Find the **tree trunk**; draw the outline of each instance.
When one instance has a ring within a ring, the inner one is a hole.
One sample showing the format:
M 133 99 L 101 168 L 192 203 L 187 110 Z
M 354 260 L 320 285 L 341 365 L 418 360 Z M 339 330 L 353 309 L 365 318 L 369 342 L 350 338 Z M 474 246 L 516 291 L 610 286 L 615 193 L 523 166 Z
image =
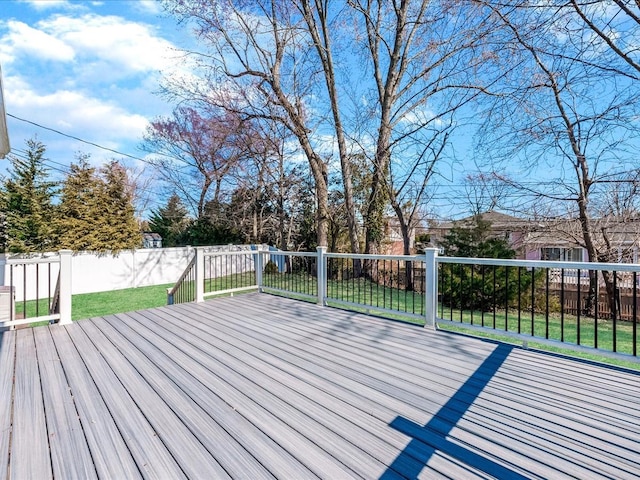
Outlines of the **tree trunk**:
M 384 214 L 387 203 L 386 187 L 389 158 L 389 144 L 391 132 L 388 122 L 388 110 L 384 110 L 378 137 L 378 142 L 376 151 L 372 181 L 365 221 L 366 235 L 365 253 L 370 254 L 376 254 L 380 253 L 380 248 L 384 235 Z
M 323 68 L 325 82 L 330 102 L 338 146 L 341 168 L 350 245 L 352 253 L 359 253 L 360 249 L 355 211 L 355 204 L 353 197 L 352 167 L 346 144 L 339 105 L 333 61 L 333 56 L 329 32 L 330 28 L 326 16 L 328 9 L 328 4 L 320 5 L 316 2 L 316 10 L 311 6 L 309 0 L 302 0 L 303 13 Z M 318 17 L 317 24 L 314 10 Z

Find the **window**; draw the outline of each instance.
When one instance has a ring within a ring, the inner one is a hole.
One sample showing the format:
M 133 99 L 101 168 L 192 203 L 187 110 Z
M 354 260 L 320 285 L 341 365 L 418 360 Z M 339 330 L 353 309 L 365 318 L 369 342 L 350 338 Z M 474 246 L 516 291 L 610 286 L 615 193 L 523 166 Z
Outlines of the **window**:
M 583 248 L 570 248 L 552 247 L 550 248 L 541 248 L 541 259 L 549 261 L 560 261 L 583 262 Z

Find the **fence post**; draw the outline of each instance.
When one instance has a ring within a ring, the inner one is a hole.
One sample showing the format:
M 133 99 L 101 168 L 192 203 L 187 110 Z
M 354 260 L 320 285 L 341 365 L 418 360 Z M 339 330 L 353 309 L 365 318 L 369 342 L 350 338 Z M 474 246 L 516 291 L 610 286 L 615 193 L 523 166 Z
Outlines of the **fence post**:
M 326 257 L 325 255 L 327 250 L 327 246 L 317 246 L 317 294 L 318 298 L 316 303 L 321 306 L 325 306 L 325 301 L 327 289 L 326 261 Z
M 72 250 L 59 250 L 60 262 L 60 268 L 59 277 L 60 281 L 59 288 L 59 310 L 60 318 L 59 323 L 62 325 L 71 324 L 72 320 Z
M 257 251 L 255 264 L 256 276 L 256 281 L 258 288 L 258 293 L 263 293 L 263 281 L 264 259 L 263 254 L 262 245 L 257 245 Z
M 437 272 L 437 264 L 436 259 L 438 255 L 438 248 L 427 248 L 425 251 L 425 328 L 429 328 L 436 329 L 437 299 L 437 281 L 438 277 Z
M 196 284 L 195 289 L 195 301 L 199 303 L 204 302 L 204 285 L 205 275 L 204 252 L 204 247 L 195 247 L 195 280 Z

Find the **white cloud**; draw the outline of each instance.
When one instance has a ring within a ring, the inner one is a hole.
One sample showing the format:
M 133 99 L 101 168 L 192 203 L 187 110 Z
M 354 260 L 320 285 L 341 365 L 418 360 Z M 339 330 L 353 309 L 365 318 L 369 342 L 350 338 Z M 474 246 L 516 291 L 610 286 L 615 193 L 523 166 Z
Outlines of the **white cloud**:
M 8 32 L 2 39 L 0 50 L 3 61 L 8 63 L 15 60 L 19 57 L 25 55 L 41 59 L 48 59 L 58 61 L 72 61 L 75 57 L 74 49 L 65 42 L 57 37 L 39 29 L 36 29 L 22 22 L 13 20 L 6 23 Z
M 162 6 L 159 0 L 139 0 L 132 3 L 132 7 L 136 10 L 143 13 L 158 14 L 162 12 Z
M 24 3 L 28 4 L 37 10 L 42 10 L 65 7 L 66 8 L 71 8 L 74 6 L 67 0 L 18 0 Z
M 71 66 L 77 70 L 77 75 L 93 71 L 94 81 L 107 81 L 147 72 L 155 72 L 171 68 L 175 63 L 176 51 L 171 43 L 157 35 L 149 25 L 131 22 L 116 16 L 99 16 L 92 13 L 76 17 L 55 15 L 32 26 L 16 20 L 9 21 L 5 24 L 6 32 L 0 39 L 0 61 L 7 63 L 22 61 L 27 62 L 31 59 L 49 60 L 57 62 L 74 62 Z
M 151 28 L 145 25 L 128 21 L 116 16 L 100 16 L 92 14 L 88 14 L 80 17 L 56 16 L 38 23 L 38 27 L 52 36 L 72 46 L 80 56 L 98 58 L 109 63 L 125 72 L 140 72 L 152 70 L 160 70 L 170 65 L 173 49 L 171 43 L 154 34 Z
M 172 43 L 162 37 L 161 27 L 139 22 L 117 15 L 102 16 L 88 12 L 88 7 L 111 8 L 111 3 L 94 1 L 75 4 L 54 2 L 59 9 L 54 12 L 36 2 L 27 2 L 40 10 L 37 21 L 28 24 L 26 15 L 19 20 L 0 19 L 0 61 L 3 65 L 5 101 L 8 112 L 29 122 L 9 118 L 11 143 L 16 148 L 24 148 L 24 140 L 36 134 L 45 143 L 49 157 L 59 162 L 68 162 L 78 150 L 90 154 L 94 162 L 103 162 L 117 155 L 38 127 L 39 125 L 116 150 L 137 155 L 137 148 L 149 119 L 168 112 L 169 108 L 163 100 L 153 94 L 159 87 L 159 71 L 178 70 L 182 66 L 172 58 L 175 54 Z M 131 2 L 122 2 L 116 11 L 126 13 L 134 8 Z M 134 7 L 152 13 L 155 2 Z
M 128 112 L 120 106 L 94 98 L 89 97 L 78 92 L 61 90 L 48 94 L 38 94 L 22 79 L 15 77 L 7 77 L 6 82 L 6 91 L 11 92 L 7 102 L 7 107 L 18 116 L 39 124 L 81 137 L 102 144 L 108 142 L 114 147 L 118 147 L 118 142 L 127 141 L 137 141 L 141 136 L 147 124 L 147 119 L 139 114 L 133 114 Z

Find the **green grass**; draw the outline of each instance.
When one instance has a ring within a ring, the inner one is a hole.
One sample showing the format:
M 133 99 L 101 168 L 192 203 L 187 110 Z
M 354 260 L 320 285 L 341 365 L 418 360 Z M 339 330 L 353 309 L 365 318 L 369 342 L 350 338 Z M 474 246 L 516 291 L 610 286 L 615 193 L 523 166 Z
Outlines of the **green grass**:
M 172 284 L 154 286 L 133 288 L 94 293 L 72 295 L 72 320 L 76 320 L 156 307 L 167 304 L 166 288 L 174 285 Z M 36 318 L 36 301 L 26 301 L 27 318 Z M 41 299 L 38 306 L 40 315 L 48 315 L 48 299 Z M 16 315 L 22 317 L 24 310 L 25 302 L 16 302 Z M 40 326 L 49 322 L 32 322 L 30 326 Z
M 597 326 L 594 319 L 581 316 L 578 324 L 578 318 L 573 315 L 565 315 L 563 320 L 558 314 L 550 315 L 548 326 L 548 333 L 544 315 L 534 313 L 533 320 L 533 331 L 531 314 L 523 312 L 519 321 L 517 311 L 511 311 L 497 310 L 494 323 L 494 312 L 484 313 L 484 325 L 500 331 L 518 332 L 518 323 L 520 323 L 520 333 L 534 337 L 539 337 L 587 347 L 595 347 L 597 333 L 597 348 L 614 352 L 614 333 L 613 322 L 609 320 L 598 319 Z M 618 353 L 633 354 L 633 322 L 617 321 L 615 332 L 615 349 Z M 461 314 L 460 310 L 453 310 L 453 315 L 445 308 L 443 317 L 464 324 L 471 324 L 471 311 L 462 311 L 462 321 L 460 322 Z M 482 313 L 473 311 L 473 324 L 482 325 Z
M 215 279 L 209 279 L 205 280 L 204 291 L 205 293 L 238 288 L 248 287 L 256 285 L 255 271 L 247 271 L 249 272 L 239 273 Z
M 75 295 L 72 298 L 72 319 L 75 320 L 145 309 L 162 306 L 167 304 L 167 288 L 174 286 L 172 284 L 133 288 L 94 293 Z
M 45 316 L 49 314 L 49 299 L 45 298 L 38 301 L 16 302 L 15 306 L 16 318 L 30 318 L 38 316 Z M 26 317 L 24 314 L 26 308 Z

